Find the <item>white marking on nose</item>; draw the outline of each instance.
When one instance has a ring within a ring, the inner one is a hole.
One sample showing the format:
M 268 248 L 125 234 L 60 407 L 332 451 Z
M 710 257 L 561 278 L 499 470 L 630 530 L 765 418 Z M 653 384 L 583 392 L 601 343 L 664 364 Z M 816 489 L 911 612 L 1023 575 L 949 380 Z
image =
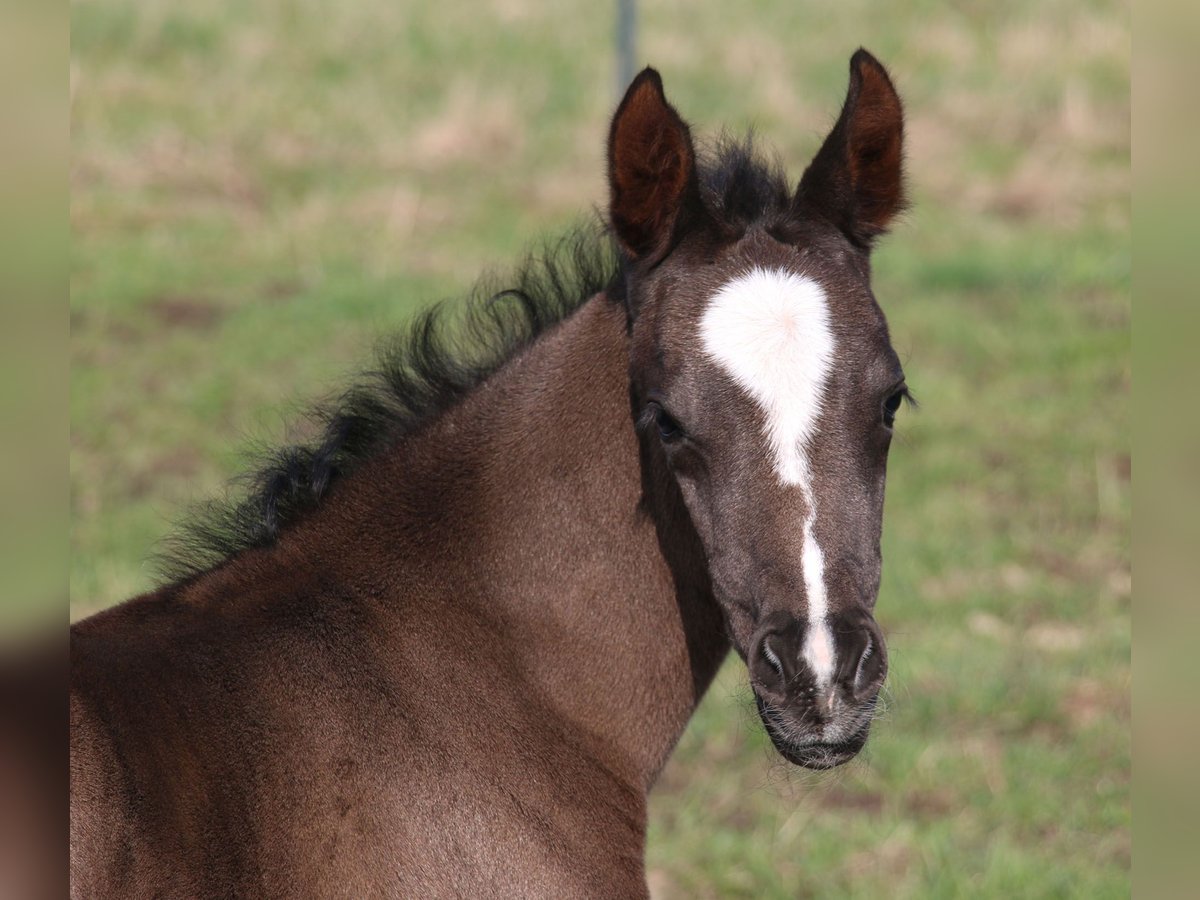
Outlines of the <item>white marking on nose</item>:
M 721 365 L 734 381 L 754 398 L 764 413 L 766 437 L 777 476 L 784 485 L 800 487 L 807 509 L 803 524 L 802 567 L 808 603 L 808 626 L 802 656 L 822 687 L 831 683 L 836 663 L 836 652 L 828 621 L 828 602 L 825 587 L 823 554 L 812 532 L 817 513 L 806 449 L 807 443 L 815 433 L 836 348 L 824 290 L 815 280 L 791 272 L 754 268 L 726 284 L 711 298 L 700 325 L 705 353 Z
M 804 524 L 802 560 L 803 575 L 808 603 L 808 627 L 802 655 L 820 685 L 827 686 L 831 683 L 836 665 L 836 651 L 828 620 L 828 603 L 825 586 L 823 554 L 811 531 L 816 511 L 810 513 Z

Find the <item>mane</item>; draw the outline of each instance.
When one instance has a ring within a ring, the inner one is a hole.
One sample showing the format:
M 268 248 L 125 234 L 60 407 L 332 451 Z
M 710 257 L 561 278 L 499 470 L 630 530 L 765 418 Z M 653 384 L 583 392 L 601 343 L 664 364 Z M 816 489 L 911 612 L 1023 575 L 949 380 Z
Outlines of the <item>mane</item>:
M 624 266 L 613 239 L 602 226 L 581 225 L 526 256 L 507 277 L 485 276 L 463 300 L 437 302 L 380 344 L 375 367 L 359 376 L 336 400 L 311 408 L 305 419 L 316 426 L 316 439 L 253 454 L 248 474 L 235 479 L 225 497 L 199 504 L 165 542 L 156 559 L 160 575 L 166 582 L 182 581 L 208 571 L 241 551 L 273 545 L 285 528 L 316 508 L 335 483 L 353 473 L 363 462 L 419 432 L 550 329 L 565 320 L 595 294 L 605 291 L 614 302 L 623 302 Z M 790 197 L 781 165 L 759 153 L 751 135 L 736 140 L 722 134 L 697 161 L 703 201 L 723 224 L 738 231 L 786 216 Z
M 738 232 L 757 226 L 774 229 L 792 217 L 792 193 L 782 162 L 759 147 L 752 132 L 738 138 L 722 132 L 702 149 L 702 157 L 699 162 L 699 177 L 701 193 L 707 207 L 726 228 Z

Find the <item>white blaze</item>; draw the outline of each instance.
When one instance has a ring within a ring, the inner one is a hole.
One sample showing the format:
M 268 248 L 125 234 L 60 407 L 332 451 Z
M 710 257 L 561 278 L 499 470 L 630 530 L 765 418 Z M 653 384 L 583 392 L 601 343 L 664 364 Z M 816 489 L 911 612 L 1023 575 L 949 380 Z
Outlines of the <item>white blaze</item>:
M 764 412 L 765 435 L 780 482 L 800 488 L 806 502 L 806 516 L 802 526 L 802 567 L 808 603 L 809 623 L 802 655 L 822 686 L 831 683 L 835 665 L 835 649 L 829 625 L 823 554 L 812 533 L 817 512 L 806 448 L 818 425 L 825 385 L 832 366 L 836 344 L 829 322 L 825 291 L 811 278 L 780 270 L 755 268 L 724 285 L 712 298 L 700 324 L 704 351 L 724 368 L 734 381 L 754 398 Z

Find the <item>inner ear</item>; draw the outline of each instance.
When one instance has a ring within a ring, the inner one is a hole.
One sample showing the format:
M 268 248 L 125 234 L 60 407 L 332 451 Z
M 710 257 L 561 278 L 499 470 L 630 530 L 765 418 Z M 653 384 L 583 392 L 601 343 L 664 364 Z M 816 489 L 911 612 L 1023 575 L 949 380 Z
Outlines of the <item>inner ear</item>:
M 613 119 L 609 139 L 610 220 L 620 245 L 635 259 L 656 261 L 670 248 L 675 231 L 688 211 L 697 207 L 699 195 L 696 179 L 694 151 L 688 127 L 665 98 L 661 78 L 655 70 L 648 68 L 640 73 L 630 86 Z
M 850 82 L 846 99 L 837 122 L 802 178 L 794 200 L 797 207 L 819 213 L 834 223 L 858 245 L 868 248 L 874 238 L 883 233 L 893 219 L 905 206 L 903 175 L 903 111 L 901 101 L 885 68 L 867 50 L 859 49 L 850 60 Z

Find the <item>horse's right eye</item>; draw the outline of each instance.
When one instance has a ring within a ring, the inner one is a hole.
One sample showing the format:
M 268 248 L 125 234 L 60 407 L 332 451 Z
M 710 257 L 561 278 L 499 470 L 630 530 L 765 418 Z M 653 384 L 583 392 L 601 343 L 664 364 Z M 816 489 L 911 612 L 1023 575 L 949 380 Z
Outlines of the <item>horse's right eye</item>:
M 668 413 L 660 407 L 655 407 L 655 420 L 660 438 L 665 442 L 671 442 L 677 440 L 682 436 L 683 432 L 682 428 L 676 420 Z

